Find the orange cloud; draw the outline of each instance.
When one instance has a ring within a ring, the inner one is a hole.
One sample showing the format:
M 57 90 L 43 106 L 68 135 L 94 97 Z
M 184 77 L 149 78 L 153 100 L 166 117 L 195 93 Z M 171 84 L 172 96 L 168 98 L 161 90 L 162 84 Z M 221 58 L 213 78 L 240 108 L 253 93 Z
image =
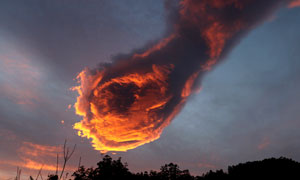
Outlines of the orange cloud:
M 50 171 L 54 171 L 56 170 L 56 166 L 55 164 L 51 165 L 46 164 L 35 161 L 30 159 L 24 158 L 23 161 L 0 161 L 0 164 L 5 165 L 13 166 L 14 167 L 21 167 L 21 169 L 24 168 L 35 170 L 40 170 L 41 166 L 43 169 L 44 170 Z
M 233 42 L 236 37 L 251 26 L 250 22 L 240 10 L 249 5 L 249 1 L 227 0 L 206 0 L 200 1 L 182 0 L 178 22 L 174 23 L 174 32 L 143 53 L 137 52 L 130 55 L 126 58 L 115 61 L 110 65 L 92 70 L 87 68 L 80 72 L 77 77 L 79 85 L 71 89 L 78 91 L 77 101 L 74 106 L 76 114 L 82 116 L 82 120 L 74 125 L 74 129 L 78 130 L 78 135 L 90 139 L 95 149 L 103 153 L 109 151 L 126 151 L 151 142 L 159 138 L 164 129 L 180 111 L 189 96 L 194 93 L 198 85 L 196 82 L 204 72 L 212 68 L 226 51 L 226 47 Z M 237 14 L 229 16 L 234 8 Z M 254 7 L 253 2 L 250 9 Z M 228 17 L 224 18 L 225 13 Z M 183 65 L 185 70 L 181 69 Z
M 43 165 L 43 169 L 46 170 L 51 171 L 55 171 L 56 169 L 56 156 L 62 152 L 62 147 L 58 146 L 53 146 L 36 144 L 31 142 L 23 142 L 21 147 L 19 148 L 18 153 L 20 159 L 22 160 L 19 164 L 20 167 L 31 169 L 36 169 L 34 170 L 40 169 Z
M 295 0 L 291 2 L 290 2 L 288 6 L 289 8 L 293 8 L 298 7 L 300 6 L 300 0 Z
M 43 170 L 54 171 L 56 170 L 56 165 L 54 164 L 51 165 L 39 162 L 29 159 L 23 159 L 26 161 L 21 165 L 24 167 L 29 169 L 40 170 L 38 169 L 43 168 Z
M 30 142 L 22 142 L 21 147 L 18 149 L 17 154 L 18 159 L 6 161 L 8 160 L 0 160 L 0 169 L 5 168 L 7 172 L 9 171 L 13 173 L 14 171 L 15 173 L 15 168 L 18 167 L 23 170 L 22 173 L 23 177 L 26 177 L 30 172 L 32 176 L 33 175 L 37 173 L 36 170 L 40 170 L 40 168 L 42 168 L 45 175 L 45 171 L 54 173 L 52 172 L 56 171 L 56 158 L 58 154 L 61 162 L 62 162 L 61 151 L 62 153 L 63 149 L 61 146 L 53 146 L 37 144 Z M 72 172 L 76 170 L 76 167 L 72 166 L 67 166 L 65 170 L 67 171 L 71 171 Z M 61 166 L 61 164 L 59 164 L 58 170 L 60 170 Z M 0 172 L 0 176 L 2 176 L 3 172 Z
M 23 142 L 23 146 L 19 149 L 19 152 L 24 155 L 28 155 L 34 157 L 48 156 L 53 157 L 55 158 L 59 152 L 62 152 L 62 148 L 58 146 L 49 146 L 36 144 L 29 142 Z

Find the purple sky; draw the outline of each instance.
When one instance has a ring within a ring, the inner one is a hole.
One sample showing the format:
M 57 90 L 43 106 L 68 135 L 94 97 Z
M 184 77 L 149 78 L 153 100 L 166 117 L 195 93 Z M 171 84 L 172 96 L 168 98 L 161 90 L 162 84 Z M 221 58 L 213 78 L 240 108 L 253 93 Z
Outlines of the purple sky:
M 77 144 L 77 149 L 70 162 L 70 168 L 76 167 L 80 155 L 85 166 L 94 166 L 101 158 L 101 154 L 93 149 L 87 139 L 78 137 L 72 125 L 82 119 L 67 107 L 76 102 L 76 93 L 68 90 L 76 84 L 75 77 L 84 67 L 94 67 L 101 62 L 109 62 L 113 56 L 123 53 L 127 53 L 148 43 L 164 37 L 166 29 L 166 14 L 163 1 L 158 0 L 150 1 L 128 0 L 102 0 L 96 1 L 68 0 L 31 0 L 23 1 L 5 0 L 0 2 L 0 178 L 14 177 L 17 165 L 22 167 L 24 176 L 29 174 L 36 175 L 37 171 L 28 167 L 35 166 L 38 170 L 40 165 L 55 165 L 56 153 L 66 138 L 70 146 Z M 177 163 L 183 169 L 189 169 L 194 174 L 201 174 L 211 169 L 226 168 L 228 165 L 271 157 L 285 156 L 300 161 L 300 110 L 300 61 L 300 7 L 290 8 L 283 7 L 279 11 L 241 40 L 225 60 L 204 77 L 201 92 L 191 97 L 182 111 L 164 131 L 160 139 L 129 151 L 110 155 L 115 158 L 121 156 L 129 165 L 129 170 L 136 171 L 158 169 L 161 165 L 171 162 Z M 44 176 L 48 173 L 45 169 Z

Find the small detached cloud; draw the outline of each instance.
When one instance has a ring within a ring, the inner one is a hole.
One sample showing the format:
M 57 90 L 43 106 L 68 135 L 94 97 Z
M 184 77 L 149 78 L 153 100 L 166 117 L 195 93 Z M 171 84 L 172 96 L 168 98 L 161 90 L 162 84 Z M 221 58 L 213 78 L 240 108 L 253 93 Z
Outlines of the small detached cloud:
M 271 143 L 269 138 L 265 137 L 265 139 L 264 137 L 260 144 L 258 144 L 257 149 L 260 150 L 266 149 L 270 144 Z

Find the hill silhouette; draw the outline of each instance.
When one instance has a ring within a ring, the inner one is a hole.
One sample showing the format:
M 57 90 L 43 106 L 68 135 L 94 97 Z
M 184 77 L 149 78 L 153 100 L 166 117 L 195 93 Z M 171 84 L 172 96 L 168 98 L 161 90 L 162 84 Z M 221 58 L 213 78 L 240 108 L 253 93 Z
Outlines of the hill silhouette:
M 293 179 L 300 179 L 300 163 L 288 158 L 283 157 L 277 158 L 273 158 L 265 159 L 261 161 L 257 161 L 242 163 L 228 167 L 227 172 L 225 172 L 222 170 L 210 171 L 206 173 L 201 176 L 192 176 L 189 172 L 189 170 L 181 170 L 177 164 L 171 163 L 161 166 L 160 171 L 148 171 L 137 173 L 130 172 L 127 167 L 127 163 L 123 163 L 120 158 L 114 161 L 110 156 L 106 155 L 101 161 L 97 163 L 97 168 L 85 168 L 84 166 L 80 166 L 72 175 L 75 180 L 146 180 L 226 180 L 237 179 L 241 180 L 246 179 L 273 179 L 273 178 L 286 180 Z M 58 175 L 50 175 L 47 180 L 58 180 Z

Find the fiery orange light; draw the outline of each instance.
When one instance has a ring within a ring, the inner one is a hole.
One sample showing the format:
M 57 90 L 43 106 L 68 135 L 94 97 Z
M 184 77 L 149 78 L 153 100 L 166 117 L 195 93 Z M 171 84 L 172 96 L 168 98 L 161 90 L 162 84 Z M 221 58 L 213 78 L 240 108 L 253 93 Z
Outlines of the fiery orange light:
M 198 83 L 195 83 L 205 72 L 209 70 L 226 55 L 227 51 L 238 41 L 241 36 L 255 25 L 259 19 L 266 16 L 265 10 L 270 10 L 276 3 L 271 1 L 265 2 L 258 0 L 181 0 L 180 9 L 174 18 L 174 32 L 152 47 L 141 52 L 129 54 L 99 68 L 94 70 L 84 69 L 77 78 L 80 85 L 73 88 L 79 95 L 74 106 L 77 114 L 83 117 L 83 120 L 74 125 L 74 129 L 78 130 L 78 135 L 91 139 L 94 148 L 102 152 L 113 151 L 126 151 L 155 140 L 159 138 L 163 130 L 171 121 L 181 109 L 189 96 L 199 90 Z M 255 9 L 255 16 L 252 14 Z
M 159 115 L 159 111 L 163 108 L 173 95 L 168 93 L 168 76 L 173 69 L 173 65 L 165 66 L 152 65 L 152 72 L 142 73 L 135 73 L 111 79 L 106 82 L 101 83 L 101 71 L 94 76 L 89 76 L 88 70 L 83 71 L 78 77 L 82 86 L 74 88 L 80 95 L 77 100 L 75 107 L 77 114 L 83 116 L 84 120 L 75 124 L 73 128 L 79 130 L 79 135 L 83 137 L 92 138 L 92 142 L 95 149 L 102 152 L 111 151 L 125 151 L 131 149 L 159 138 L 162 131 L 171 121 L 163 121 L 162 116 Z M 93 99 L 88 102 L 87 98 L 93 95 Z M 157 122 L 162 123 L 157 128 Z M 125 93 L 125 96 L 118 93 Z M 93 118 L 88 120 L 88 116 Z M 95 86 L 100 83 L 101 85 Z
M 181 94 L 182 97 L 185 98 L 189 96 L 192 92 L 193 87 L 194 83 L 194 81 L 195 81 L 199 74 L 199 72 L 195 72 L 197 73 L 192 74 L 188 79 L 186 82 Z M 196 89 L 194 90 L 200 90 L 200 88 Z
M 20 147 L 17 152 L 17 155 L 19 159 L 20 160 L 2 161 L 0 159 L 0 165 L 19 167 L 23 169 L 32 170 L 38 170 L 42 168 L 44 172 L 45 171 L 55 171 L 56 169 L 56 159 L 57 155 L 61 158 L 62 147 L 60 146 L 53 146 L 37 144 L 30 142 L 22 142 Z M 76 167 L 68 166 L 65 170 L 72 171 L 76 170 Z

